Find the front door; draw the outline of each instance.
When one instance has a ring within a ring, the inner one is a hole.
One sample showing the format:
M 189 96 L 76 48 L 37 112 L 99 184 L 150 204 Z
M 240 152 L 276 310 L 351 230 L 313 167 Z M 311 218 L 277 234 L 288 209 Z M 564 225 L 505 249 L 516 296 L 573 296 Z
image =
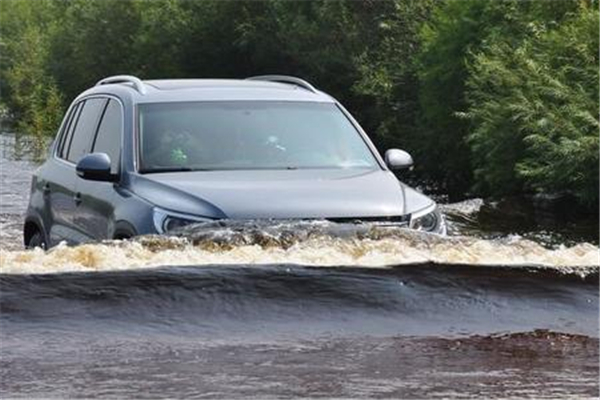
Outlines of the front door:
M 80 192 L 79 183 L 81 179 L 76 176 L 76 164 L 82 157 L 89 153 L 92 146 L 102 113 L 107 103 L 108 99 L 103 97 L 88 98 L 80 102 L 78 116 L 73 125 L 72 134 L 66 137 L 65 141 L 62 145 L 59 157 L 65 165 L 65 176 L 72 180 L 63 196 L 65 202 L 69 202 L 69 206 L 73 208 L 68 214 L 68 227 L 61 234 L 68 242 L 79 243 L 88 241 L 92 239 L 82 228 L 81 219 L 85 218 L 81 206 L 82 200 Z
M 115 183 L 109 182 L 101 182 L 85 180 L 78 177 L 76 186 L 79 203 L 75 222 L 79 230 L 87 237 L 92 240 L 99 240 L 111 238 L 114 230 L 114 217 Z M 116 99 L 109 99 L 103 110 L 97 131 L 91 146 L 91 153 L 104 153 L 108 155 L 111 161 L 111 173 L 118 174 L 120 170 L 121 143 L 123 124 L 121 104 Z

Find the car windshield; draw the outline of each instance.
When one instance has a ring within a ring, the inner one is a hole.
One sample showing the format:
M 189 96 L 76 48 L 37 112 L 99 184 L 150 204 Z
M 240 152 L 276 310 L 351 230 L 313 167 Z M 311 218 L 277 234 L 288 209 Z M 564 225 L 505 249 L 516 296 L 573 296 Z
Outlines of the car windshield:
M 202 170 L 342 168 L 377 168 L 378 164 L 360 134 L 336 104 L 309 102 L 238 101 L 234 102 L 191 102 L 143 104 L 139 105 L 140 149 L 141 172 L 156 172 Z

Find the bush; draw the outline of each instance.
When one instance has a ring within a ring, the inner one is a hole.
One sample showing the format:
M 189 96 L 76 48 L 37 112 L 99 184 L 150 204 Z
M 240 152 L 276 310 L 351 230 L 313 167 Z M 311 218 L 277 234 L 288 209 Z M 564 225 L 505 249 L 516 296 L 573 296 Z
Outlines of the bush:
M 417 59 L 420 88 L 419 92 L 420 110 L 419 124 L 414 133 L 414 141 L 418 160 L 422 160 L 421 173 L 437 182 L 451 195 L 462 196 L 472 188 L 475 195 L 486 195 L 494 192 L 482 180 L 481 163 L 473 158 L 473 142 L 468 142 L 467 138 L 473 131 L 482 129 L 479 125 L 483 119 L 466 119 L 463 112 L 473 103 L 467 101 L 467 80 L 478 80 L 477 74 L 482 72 L 469 66 L 479 54 L 500 43 L 514 49 L 541 28 L 555 28 L 572 13 L 579 11 L 581 2 L 573 0 L 555 1 L 510 1 L 448 0 L 438 3 L 430 19 L 423 24 L 421 32 L 422 50 Z M 499 159 L 496 166 L 509 161 L 518 150 L 518 143 L 498 141 L 493 148 L 478 149 L 478 151 L 493 152 Z M 493 187 L 506 193 L 518 190 L 519 186 L 504 169 L 487 172 L 497 176 Z M 493 101 L 498 90 L 503 90 L 505 82 L 499 77 L 494 87 L 481 88 Z M 501 105 L 496 111 L 502 115 L 497 118 L 498 124 L 507 124 L 511 112 Z
M 590 0 L 537 1 L 427 0 L 352 1 L 342 0 L 289 1 L 283 0 L 250 1 L 124 0 L 35 0 L 4 0 L 0 2 L 0 86 L 3 114 L 16 116 L 19 130 L 42 139 L 55 133 L 67 102 L 103 77 L 114 74 L 131 73 L 143 78 L 244 77 L 255 74 L 278 73 L 302 76 L 341 100 L 363 125 L 380 150 L 398 146 L 413 153 L 417 165 L 412 177 L 430 184 L 456 199 L 468 195 L 502 195 L 529 192 L 570 192 L 586 203 L 598 200 L 598 2 Z
M 18 40 L 10 41 L 3 41 L 4 53 L 7 57 L 6 66 L 2 71 L 2 76 L 9 90 L 10 96 L 7 102 L 17 119 L 17 132 L 33 135 L 36 139 L 38 156 L 44 153 L 45 138 L 55 135 L 61 120 L 63 111 L 63 97 L 54 80 L 48 71 L 49 57 L 49 36 L 46 31 L 54 29 L 51 23 L 32 23 L 39 12 L 51 12 L 52 5 L 42 1 L 38 10 L 26 3 L 20 3 L 20 15 L 29 15 L 28 19 L 20 21 L 19 32 Z M 5 19 L 0 21 L 4 23 Z
M 468 137 L 478 189 L 486 193 L 502 195 L 523 191 L 550 192 L 569 192 L 577 196 L 584 203 L 590 204 L 598 202 L 598 134 L 600 126 L 598 119 L 598 61 L 598 13 L 591 6 L 572 15 L 557 28 L 538 25 L 535 33 L 514 48 L 505 38 L 486 45 L 474 58 L 467 83 L 468 118 L 473 128 Z

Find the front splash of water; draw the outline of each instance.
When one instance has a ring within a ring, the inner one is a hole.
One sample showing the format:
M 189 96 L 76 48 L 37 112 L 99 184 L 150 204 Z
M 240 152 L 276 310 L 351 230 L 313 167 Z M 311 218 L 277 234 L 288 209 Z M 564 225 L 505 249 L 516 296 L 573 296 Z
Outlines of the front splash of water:
M 527 266 L 532 265 L 558 268 L 567 273 L 585 274 L 591 270 L 597 271 L 600 264 L 598 248 L 594 244 L 584 243 L 573 246 L 548 249 L 532 241 L 516 236 L 490 240 L 461 236 L 447 237 L 411 231 L 403 228 L 363 224 L 338 224 L 321 221 L 311 222 L 281 222 L 271 223 L 244 221 L 188 227 L 172 236 L 143 236 L 127 241 L 107 241 L 70 247 L 62 244 L 46 252 L 39 249 L 24 251 L 12 251 L 0 250 L 0 273 L 13 274 L 52 273 L 79 271 L 127 270 L 160 266 L 219 265 L 295 264 L 313 266 L 344 266 L 383 267 L 430 262 L 442 264 Z

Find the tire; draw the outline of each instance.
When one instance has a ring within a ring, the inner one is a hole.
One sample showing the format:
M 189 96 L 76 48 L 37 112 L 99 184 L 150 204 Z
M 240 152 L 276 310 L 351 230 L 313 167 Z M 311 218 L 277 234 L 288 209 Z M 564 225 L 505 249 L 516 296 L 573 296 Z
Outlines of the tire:
M 27 249 L 33 249 L 37 247 L 39 247 L 46 251 L 47 247 L 47 244 L 41 232 L 37 231 L 31 236 L 31 237 L 27 245 Z

